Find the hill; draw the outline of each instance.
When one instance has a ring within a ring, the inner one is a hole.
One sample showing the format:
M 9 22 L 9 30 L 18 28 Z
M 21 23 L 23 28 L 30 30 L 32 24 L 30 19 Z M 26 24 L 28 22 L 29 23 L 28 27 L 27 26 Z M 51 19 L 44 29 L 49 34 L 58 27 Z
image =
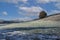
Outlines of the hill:
M 45 18 L 33 21 L 20 23 L 15 23 L 4 26 L 1 26 L 0 29 L 7 29 L 14 28 L 27 27 L 60 27 L 60 14 L 53 14 L 55 15 L 51 15 Z
M 58 13 L 56 14 L 50 15 L 47 17 L 41 20 L 45 20 L 56 21 L 60 21 L 60 13 Z

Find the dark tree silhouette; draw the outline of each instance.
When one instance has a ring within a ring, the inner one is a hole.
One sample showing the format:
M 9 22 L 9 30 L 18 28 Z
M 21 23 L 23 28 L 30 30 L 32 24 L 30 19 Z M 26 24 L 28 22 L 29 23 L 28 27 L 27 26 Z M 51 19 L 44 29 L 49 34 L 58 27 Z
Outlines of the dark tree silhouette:
M 39 15 L 39 19 L 45 18 L 47 15 L 48 14 L 44 11 L 41 11 Z

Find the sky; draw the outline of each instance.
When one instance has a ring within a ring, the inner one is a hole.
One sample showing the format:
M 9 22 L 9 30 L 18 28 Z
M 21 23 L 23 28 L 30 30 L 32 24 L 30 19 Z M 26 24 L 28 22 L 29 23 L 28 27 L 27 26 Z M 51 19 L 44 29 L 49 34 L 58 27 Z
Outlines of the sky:
M 60 0 L 0 0 L 0 19 L 9 20 L 30 20 L 38 18 L 40 12 L 43 11 L 47 12 L 48 16 L 49 15 L 56 13 L 60 13 Z

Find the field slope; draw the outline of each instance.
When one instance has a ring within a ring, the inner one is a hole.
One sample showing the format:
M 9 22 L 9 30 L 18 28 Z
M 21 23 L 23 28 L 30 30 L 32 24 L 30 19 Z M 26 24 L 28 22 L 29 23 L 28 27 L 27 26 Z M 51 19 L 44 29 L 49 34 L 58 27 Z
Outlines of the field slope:
M 60 27 L 60 14 L 56 15 L 52 15 L 46 18 L 34 21 L 27 22 L 21 23 L 15 23 L 3 26 L 0 26 L 0 29 L 8 29 L 13 28 L 17 28 L 24 27 L 22 28 L 26 27 L 24 28 L 29 27 Z

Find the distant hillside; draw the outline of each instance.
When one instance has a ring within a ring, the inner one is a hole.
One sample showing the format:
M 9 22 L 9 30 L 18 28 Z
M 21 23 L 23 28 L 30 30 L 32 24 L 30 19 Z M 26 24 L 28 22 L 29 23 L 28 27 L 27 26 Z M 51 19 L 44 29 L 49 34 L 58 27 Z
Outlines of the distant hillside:
M 60 21 L 60 13 L 56 13 L 58 14 L 54 14 L 50 15 L 43 19 L 41 20 L 45 20 L 46 22 L 46 20 L 55 21 Z
M 8 24 L 15 23 L 19 23 L 24 22 L 24 21 L 12 20 L 9 21 L 5 20 L 0 20 L 0 24 Z

